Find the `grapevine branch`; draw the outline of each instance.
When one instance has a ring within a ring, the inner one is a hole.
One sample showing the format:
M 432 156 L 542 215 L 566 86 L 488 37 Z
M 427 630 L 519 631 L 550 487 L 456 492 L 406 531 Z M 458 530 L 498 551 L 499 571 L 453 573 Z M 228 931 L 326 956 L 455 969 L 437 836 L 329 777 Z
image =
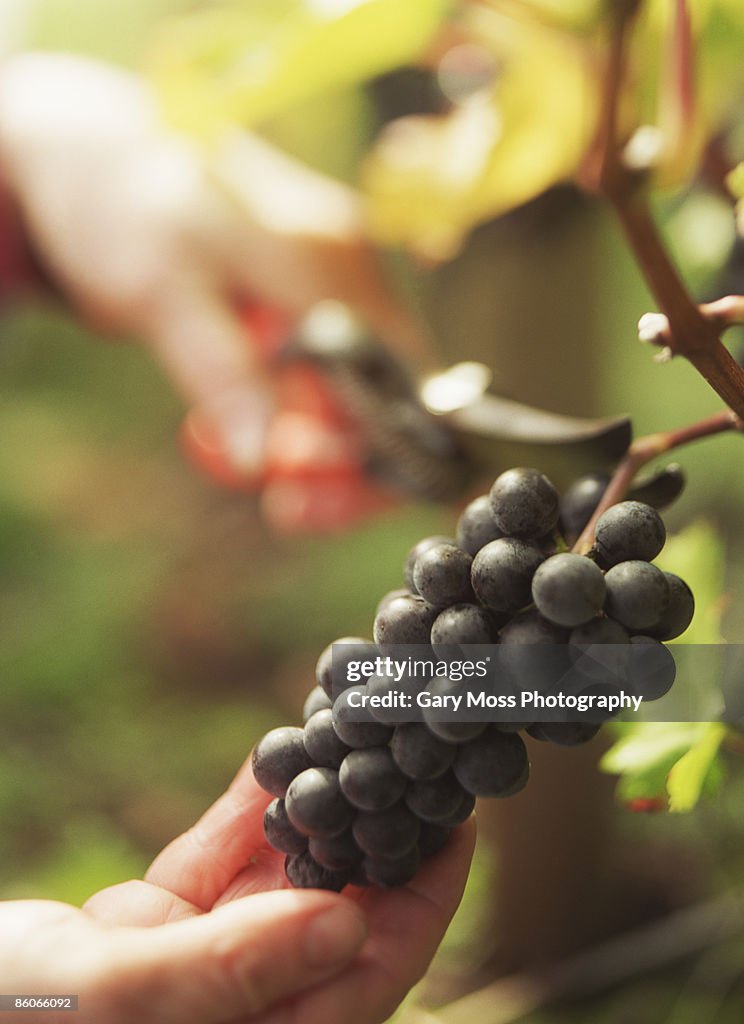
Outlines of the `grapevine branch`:
M 573 548 L 575 552 L 584 554 L 591 550 L 594 540 L 596 523 L 605 510 L 623 498 L 636 475 L 643 466 L 660 455 L 692 442 L 731 430 L 742 430 L 743 425 L 736 413 L 728 408 L 703 420 L 676 430 L 648 435 L 634 441 L 617 467 L 596 509 Z
M 687 359 L 709 383 L 729 408 L 716 415 L 680 430 L 650 435 L 634 442 L 618 466 L 593 517 L 573 549 L 586 553 L 593 543 L 595 525 L 600 515 L 612 504 L 622 499 L 638 470 L 656 456 L 687 443 L 728 430 L 740 430 L 744 421 L 744 371 L 722 343 L 721 336 L 730 325 L 744 322 L 744 296 L 729 296 L 700 307 L 694 302 L 668 252 L 652 214 L 638 172 L 625 165 L 618 133 L 618 110 L 625 73 L 629 31 L 642 0 L 620 0 L 609 7 L 611 31 L 603 79 L 600 115 L 595 137 L 582 172 L 582 185 L 606 199 L 613 207 L 639 267 L 662 312 L 644 316 L 639 325 L 640 339 L 664 347 L 664 358 L 679 355 Z M 690 66 L 680 72 L 688 87 L 685 97 L 688 106 L 692 103 Z M 678 17 L 685 20 L 687 13 L 685 0 L 677 0 Z M 689 46 L 684 46 L 683 60 L 691 61 Z
M 612 29 L 604 77 L 600 118 L 594 142 L 582 176 L 584 185 L 609 201 L 616 213 L 630 247 L 651 291 L 665 316 L 667 324 L 664 341 L 672 355 L 681 355 L 689 360 L 731 409 L 744 420 L 744 372 L 721 342 L 721 334 L 730 323 L 739 321 L 713 316 L 694 302 L 671 259 L 652 215 L 637 172 L 625 166 L 618 137 L 618 106 L 625 73 L 628 37 L 632 21 L 639 6 L 638 0 L 626 0 L 612 5 L 611 24 Z M 744 307 L 743 297 L 730 297 L 720 302 Z

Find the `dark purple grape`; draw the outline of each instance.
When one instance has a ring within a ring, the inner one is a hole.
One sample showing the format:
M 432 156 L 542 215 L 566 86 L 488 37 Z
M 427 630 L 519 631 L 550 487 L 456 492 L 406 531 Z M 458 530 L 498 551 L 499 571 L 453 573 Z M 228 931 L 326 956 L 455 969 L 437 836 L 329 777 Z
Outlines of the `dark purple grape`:
M 405 800 L 408 807 L 421 821 L 436 822 L 446 820 L 456 813 L 462 801 L 463 789 L 453 773 L 449 771 L 443 775 L 433 780 L 422 780 L 412 781 L 406 791 Z
M 529 609 L 518 614 L 503 627 L 500 632 L 500 643 L 506 645 L 563 644 L 567 642 L 568 633 L 566 629 L 548 621 L 535 609 Z
M 352 750 L 344 760 L 339 771 L 339 782 L 346 799 L 357 809 L 367 811 L 381 811 L 391 806 L 401 798 L 406 788 L 407 780 L 395 762 L 389 747 L 381 746 L 372 748 Z
M 491 726 L 482 735 L 459 749 L 453 772 L 461 785 L 467 792 L 477 796 L 505 797 L 516 793 L 526 784 L 529 774 L 529 762 L 526 749 L 520 737 L 514 733 L 505 733 Z
M 432 822 L 422 822 L 420 832 L 418 844 L 418 848 L 422 858 L 426 858 L 434 855 L 446 846 L 451 836 L 452 830 L 450 826 Z
M 470 603 L 458 603 L 440 612 L 433 624 L 430 638 L 436 654 L 439 648 L 449 648 L 462 645 L 496 643 L 498 638 L 498 626 L 501 620 L 495 618 L 492 613 L 476 604 Z
M 432 547 L 419 556 L 414 566 L 413 578 L 417 591 L 429 605 L 439 608 L 447 607 L 452 604 L 470 601 L 473 595 L 470 579 L 472 560 L 471 556 L 460 548 L 451 544 L 440 544 Z
M 348 828 L 354 816 L 354 811 L 344 797 L 340 787 L 338 773 L 331 769 L 314 767 L 301 772 L 290 784 L 286 794 L 285 805 L 288 818 L 297 830 L 308 836 L 336 835 Z
M 493 512 L 489 495 L 481 495 L 469 503 L 463 511 L 457 523 L 456 537 L 458 546 L 473 556 L 486 544 L 503 536 L 502 531 L 498 528 Z
M 302 717 L 303 723 L 307 723 L 312 716 L 318 711 L 332 707 L 332 701 L 322 688 L 316 685 L 310 692 L 307 697 L 303 706 Z
M 529 727 L 527 731 L 529 735 L 538 740 L 548 742 L 561 746 L 576 746 L 590 741 L 599 731 L 600 725 L 594 722 L 583 721 L 579 722 L 555 722 L 535 723 Z
M 353 707 L 350 701 L 367 695 L 366 686 L 352 686 L 337 698 L 332 709 L 333 724 L 338 737 L 350 748 L 357 749 L 385 745 L 393 735 L 392 727 L 381 723 L 373 718 L 368 707 Z
M 321 654 L 316 665 L 316 682 L 330 699 L 334 699 L 351 684 L 348 678 L 348 662 L 356 660 L 364 663 L 376 655 L 372 641 L 358 637 L 343 637 L 328 644 Z
M 277 797 L 267 806 L 264 816 L 264 831 L 267 841 L 275 850 L 287 854 L 299 854 L 305 851 L 308 845 L 307 837 L 298 832 L 291 823 L 286 813 L 284 801 Z
M 486 722 L 462 720 L 449 699 L 456 696 L 463 696 L 466 688 L 463 683 L 457 683 L 445 676 L 437 676 L 427 685 L 426 692 L 431 695 L 432 703 L 428 706 L 422 706 L 422 716 L 425 726 L 438 738 L 452 744 L 466 743 L 486 729 Z
M 434 779 L 445 773 L 452 765 L 456 751 L 453 745 L 435 736 L 426 725 L 414 722 L 410 722 L 397 727 L 391 740 L 390 747 L 393 758 L 400 769 L 408 778 L 422 780 Z
M 335 836 L 319 836 L 309 838 L 308 849 L 314 860 L 324 868 L 337 871 L 350 869 L 362 861 L 363 855 L 352 836 L 351 828 Z
M 666 539 L 666 531 L 660 515 L 650 506 L 637 501 L 625 501 L 612 506 L 604 512 L 598 521 L 595 534 L 595 547 L 599 563 L 604 569 L 626 561 L 652 561 L 659 553 L 663 547 Z
M 660 620 L 647 630 L 650 635 L 660 640 L 669 640 L 674 639 L 683 634 L 690 624 L 694 615 L 695 605 L 694 597 L 688 585 L 679 576 L 665 571 L 664 575 L 669 586 L 669 603 Z
M 489 543 L 480 550 L 473 560 L 471 578 L 474 591 L 480 601 L 496 613 L 514 613 L 530 603 L 532 577 L 545 556 L 539 547 L 519 539 L 505 537 Z
M 618 621 L 632 632 L 639 632 L 652 627 L 660 621 L 669 604 L 670 598 L 670 587 L 664 573 L 655 566 L 640 560 L 622 562 L 612 567 L 606 574 L 605 578 L 607 590 L 606 608 L 607 614 Z
M 285 873 L 292 886 L 296 888 L 314 888 L 340 892 L 350 880 L 350 873 L 346 871 L 334 871 L 323 867 L 316 862 L 308 851 L 297 855 L 289 855 L 285 861 Z
M 365 858 L 363 865 L 366 876 L 370 883 L 385 888 L 395 888 L 403 886 L 410 882 L 415 876 L 420 866 L 421 857 L 417 847 L 414 847 L 398 857 Z
M 571 628 L 581 625 L 598 615 L 604 606 L 606 591 L 604 576 L 596 564 L 583 555 L 571 553 L 560 553 L 549 558 L 538 567 L 532 580 L 532 596 L 537 609 L 544 617 L 560 626 Z
M 311 766 L 311 762 L 306 752 L 303 740 L 303 729 L 294 727 L 284 726 L 272 730 L 263 737 L 253 750 L 252 759 L 253 774 L 259 786 L 276 797 L 284 797 L 291 782 L 298 774 Z
M 304 741 L 306 750 L 313 765 L 318 766 L 338 769 L 351 748 L 341 740 L 333 725 L 333 713 L 331 708 L 325 708 L 317 713 L 306 723 L 304 730 Z
M 616 684 L 622 681 L 630 660 L 628 649 L 630 638 L 628 632 L 622 624 L 610 618 L 601 617 L 584 624 L 571 631 L 568 650 L 572 662 L 582 676 L 594 681 L 610 684 Z
M 436 824 L 442 826 L 453 828 L 465 822 L 471 815 L 475 807 L 476 799 L 474 795 L 465 790 L 460 804 L 454 813 Z
M 414 584 L 413 574 L 415 563 L 422 554 L 431 548 L 439 544 L 456 544 L 454 538 L 441 535 L 434 535 L 422 539 L 413 546 L 408 553 L 404 565 L 404 579 L 407 587 L 412 593 L 416 593 L 415 582 Z
M 558 521 L 559 509 L 559 494 L 545 475 L 536 469 L 520 467 L 508 470 L 500 475 L 493 484 L 489 495 L 496 525 L 506 536 L 530 539 L 540 538 L 553 531 Z
M 360 811 L 357 815 L 352 826 L 353 835 L 357 843 L 367 856 L 374 858 L 381 857 L 400 857 L 415 846 L 418 840 L 420 829 L 419 820 L 402 801 L 383 811 L 375 812 Z
M 376 608 L 375 615 L 378 615 L 389 602 L 400 597 L 409 597 L 414 596 L 410 590 L 406 587 L 405 587 L 392 590 L 386 593 L 380 600 Z
M 375 642 L 385 649 L 392 647 L 411 644 L 428 645 L 432 626 L 439 611 L 417 596 L 393 598 L 381 610 L 374 620 L 374 632 Z
M 651 701 L 659 699 L 671 689 L 676 677 L 676 664 L 673 654 L 663 643 L 649 636 L 639 635 L 631 638 L 632 652 L 628 670 L 629 682 L 637 695 L 642 696 L 644 700 Z
M 567 543 L 571 545 L 576 541 L 589 521 L 604 493 L 609 482 L 609 476 L 599 473 L 590 473 L 579 478 L 572 483 L 563 495 L 560 502 L 560 529 Z

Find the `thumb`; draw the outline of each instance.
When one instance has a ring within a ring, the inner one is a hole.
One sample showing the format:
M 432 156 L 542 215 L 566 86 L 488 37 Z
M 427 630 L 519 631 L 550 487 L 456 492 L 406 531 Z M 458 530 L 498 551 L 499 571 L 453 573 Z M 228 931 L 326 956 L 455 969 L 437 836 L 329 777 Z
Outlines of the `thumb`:
M 150 350 L 194 412 L 202 416 L 216 433 L 234 469 L 249 476 L 258 474 L 263 466 L 265 438 L 272 406 L 271 385 L 251 343 L 250 330 L 220 295 L 210 290 L 208 283 L 199 281 L 167 289 L 143 313 L 139 328 Z
M 194 1024 L 217 1024 L 254 1015 L 339 973 L 358 952 L 367 934 L 361 909 L 344 897 L 320 892 L 280 890 L 252 896 L 221 907 L 202 916 L 154 928 L 131 928 L 112 933 L 110 954 L 117 966 L 114 989 L 108 984 L 106 996 L 108 1014 L 93 1012 L 91 1019 L 137 1020 L 143 1024 L 181 1024 L 185 1019 Z

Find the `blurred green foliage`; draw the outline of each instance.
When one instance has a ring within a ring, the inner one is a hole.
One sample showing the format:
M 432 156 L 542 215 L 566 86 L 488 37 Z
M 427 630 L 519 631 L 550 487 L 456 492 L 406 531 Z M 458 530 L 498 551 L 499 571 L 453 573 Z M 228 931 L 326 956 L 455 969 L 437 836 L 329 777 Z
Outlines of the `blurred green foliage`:
M 455 510 L 409 507 L 339 538 L 281 540 L 266 534 L 250 498 L 219 492 L 182 460 L 176 440 L 182 409 L 137 347 L 103 344 L 59 312 L 30 305 L 3 316 L 0 325 L 0 805 L 0 896 L 44 896 L 80 902 L 98 887 L 141 874 L 153 854 L 219 794 L 265 728 L 297 717 L 320 649 L 336 635 L 369 631 L 375 603 L 384 591 L 398 585 L 401 561 L 409 545 L 425 533 L 451 531 Z M 632 412 L 638 433 L 680 425 L 716 410 L 719 402 L 685 362 L 659 366 L 635 340 L 635 323 L 650 301 L 610 219 L 592 210 L 591 250 L 571 254 L 590 266 L 591 289 L 572 298 L 591 339 L 591 374 L 567 382 L 552 337 L 545 337 L 545 371 L 558 409 L 566 411 L 565 390 L 582 396 L 582 411 Z M 619 855 L 640 849 L 651 880 L 704 892 L 740 886 L 744 877 L 741 813 L 744 780 L 735 768 L 714 803 L 703 802 L 689 817 L 615 814 Z M 661 972 L 583 1007 L 533 1016 L 533 1024 L 581 1024 L 739 1022 L 742 945 L 733 942 L 702 957 L 694 970 Z M 692 483 L 667 520 L 673 530 L 699 516 L 713 525 L 727 550 L 724 633 L 732 640 L 742 636 L 744 599 L 740 518 L 744 476 L 730 470 L 742 458 L 742 438 L 726 435 L 677 454 Z M 27 42 L 135 64 L 159 14 L 188 6 L 177 0 L 36 1 Z M 417 287 L 419 304 L 430 317 L 443 353 L 462 359 L 489 344 L 491 325 L 478 319 L 491 297 L 486 235 L 470 241 L 451 268 L 429 274 Z M 664 221 L 696 288 L 708 289 L 730 240 L 719 203 L 694 192 L 661 208 Z M 359 152 L 359 136 L 329 130 L 328 110 L 312 104 L 272 125 L 272 134 L 318 165 L 350 174 Z M 477 938 L 491 931 L 486 894 L 495 866 L 484 849 L 440 962 L 451 971 L 466 968 Z M 340 125 L 367 124 L 371 98 L 351 93 L 341 103 Z M 449 318 L 435 317 L 437 290 L 446 276 L 455 304 Z M 719 238 L 718 249 L 700 255 L 689 233 Z M 533 302 L 543 283 L 525 274 L 524 297 Z M 521 338 L 512 345 L 519 362 Z

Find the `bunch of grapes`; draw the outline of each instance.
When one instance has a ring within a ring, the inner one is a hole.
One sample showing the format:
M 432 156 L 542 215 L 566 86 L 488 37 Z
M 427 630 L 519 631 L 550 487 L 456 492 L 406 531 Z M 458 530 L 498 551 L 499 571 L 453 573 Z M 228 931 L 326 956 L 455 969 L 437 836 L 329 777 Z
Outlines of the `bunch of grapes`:
M 254 749 L 253 770 L 258 783 L 274 797 L 265 814 L 265 833 L 270 846 L 286 854 L 286 874 L 293 886 L 341 889 L 347 884 L 395 887 L 412 880 L 422 859 L 443 848 L 453 828 L 469 817 L 477 797 L 506 797 L 517 792 L 527 783 L 530 765 L 520 729 L 539 740 L 570 746 L 591 739 L 600 726 L 588 720 L 525 723 L 449 720 L 424 712 L 422 721 L 404 720 L 393 708 L 373 707 L 351 712 L 349 693 L 372 694 L 390 689 L 389 677 L 370 675 L 360 685 L 350 686 L 344 666 L 373 642 L 348 636 L 327 647 L 318 660 L 315 686 L 304 703 L 304 728 L 282 727 L 269 732 Z M 537 469 L 514 468 L 499 475 L 488 494 L 475 498 L 460 515 L 455 537 L 427 537 L 411 548 L 405 566 L 405 587 L 385 595 L 378 606 L 373 629 L 375 651 L 390 652 L 416 645 L 443 652 L 466 645 L 568 645 L 569 652 L 600 644 L 658 647 L 686 630 L 694 611 L 693 595 L 682 579 L 651 564 L 665 543 L 666 530 L 657 510 L 640 501 L 624 501 L 609 508 L 598 521 L 594 548 L 587 556 L 567 550 L 589 519 L 604 490 L 605 481 L 595 475 L 580 478 L 561 498 L 552 483 Z M 438 675 L 425 686 L 433 694 L 447 694 L 455 685 L 446 675 Z M 672 684 L 674 672 L 660 690 Z

